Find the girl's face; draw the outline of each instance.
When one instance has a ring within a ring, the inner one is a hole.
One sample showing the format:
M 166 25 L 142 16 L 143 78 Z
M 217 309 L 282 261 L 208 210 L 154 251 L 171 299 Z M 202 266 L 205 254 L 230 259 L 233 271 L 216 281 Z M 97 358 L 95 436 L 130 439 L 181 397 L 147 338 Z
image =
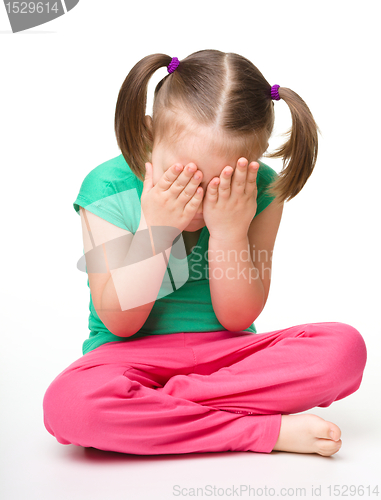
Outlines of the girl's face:
M 211 143 L 205 133 L 188 136 L 170 147 L 166 147 L 164 140 L 158 144 L 153 146 L 151 161 L 153 168 L 153 184 L 155 185 L 166 170 L 176 163 L 180 163 L 184 167 L 189 163 L 194 163 L 198 169 L 202 174 L 200 185 L 203 189 L 203 197 L 204 199 L 207 186 L 214 177 L 219 177 L 222 171 L 226 166 L 230 166 L 235 170 L 237 162 L 241 155 L 224 158 L 214 153 L 210 146 Z M 203 211 L 203 200 L 202 200 L 195 216 L 190 223 L 184 230 L 192 232 L 196 231 L 205 226 L 204 218 L 199 218 Z M 247 158 L 248 161 L 255 161 L 259 158 Z

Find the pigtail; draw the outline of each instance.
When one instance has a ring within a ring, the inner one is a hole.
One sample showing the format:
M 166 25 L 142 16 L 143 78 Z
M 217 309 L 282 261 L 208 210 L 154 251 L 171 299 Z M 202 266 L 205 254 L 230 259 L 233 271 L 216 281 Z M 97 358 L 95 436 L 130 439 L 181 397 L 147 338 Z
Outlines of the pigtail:
M 312 173 L 316 163 L 318 151 L 318 133 L 320 131 L 307 105 L 301 97 L 293 91 L 288 88 L 280 87 L 278 91 L 280 98 L 286 102 L 290 109 L 292 120 L 292 127 L 285 135 L 289 136 L 289 140 L 273 153 L 264 155 L 270 158 L 283 158 L 283 167 L 277 179 L 270 187 L 268 192 L 278 197 L 280 202 L 288 201 L 295 197 L 301 190 Z
M 145 57 L 136 64 L 131 70 L 124 81 L 120 89 L 116 105 L 115 118 L 114 124 L 117 143 L 127 163 L 136 176 L 143 181 L 145 172 L 145 164 L 149 159 L 149 154 L 152 150 L 153 144 L 153 138 L 151 130 L 145 121 L 148 83 L 151 77 L 156 70 L 164 66 L 168 66 L 172 58 L 164 54 L 154 54 Z

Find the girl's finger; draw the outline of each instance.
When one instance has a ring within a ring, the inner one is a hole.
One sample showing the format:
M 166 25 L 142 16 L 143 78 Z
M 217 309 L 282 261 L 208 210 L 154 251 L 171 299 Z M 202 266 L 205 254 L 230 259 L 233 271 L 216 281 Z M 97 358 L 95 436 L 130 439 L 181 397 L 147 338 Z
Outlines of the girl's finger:
M 218 194 L 219 198 L 221 198 L 225 199 L 230 197 L 231 191 L 231 184 L 234 171 L 233 167 L 227 166 L 229 167 L 225 167 L 221 173 L 220 178 L 220 183 L 218 187 Z
M 176 163 L 166 170 L 160 178 L 156 184 L 157 188 L 159 188 L 163 191 L 165 191 L 169 189 L 172 185 L 176 178 L 180 176 L 184 169 L 183 165 L 179 164 L 181 163 Z
M 249 165 L 247 174 L 245 190 L 245 194 L 252 194 L 257 188 L 257 174 L 259 169 L 259 165 L 257 162 L 253 162 Z
M 242 157 L 237 162 L 236 168 L 234 172 L 234 176 L 233 176 L 231 185 L 232 194 L 235 194 L 239 196 L 245 194 L 246 183 L 248 170 L 248 162 L 246 158 Z
M 145 173 L 143 185 L 143 190 L 146 191 L 150 190 L 153 186 L 152 171 L 152 164 L 148 162 L 146 162 L 145 165 Z
M 217 202 L 218 200 L 218 187 L 220 183 L 220 178 L 216 177 L 209 182 L 205 196 L 209 201 L 213 202 Z

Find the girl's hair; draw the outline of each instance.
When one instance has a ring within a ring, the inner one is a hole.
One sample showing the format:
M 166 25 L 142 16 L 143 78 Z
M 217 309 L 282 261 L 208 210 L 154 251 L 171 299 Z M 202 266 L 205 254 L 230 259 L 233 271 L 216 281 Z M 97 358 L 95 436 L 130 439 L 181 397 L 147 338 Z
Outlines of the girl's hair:
M 118 145 L 127 163 L 136 176 L 144 181 L 145 169 L 144 165 L 148 161 L 154 145 L 164 140 L 168 146 L 184 135 L 204 128 L 212 131 L 212 142 L 220 156 L 235 154 L 246 157 L 250 161 L 260 158 L 265 150 L 274 125 L 274 103 L 271 97 L 271 86 L 257 68 L 246 57 L 233 53 L 226 53 L 216 50 L 200 50 L 181 60 L 177 69 L 163 78 L 155 87 L 152 118 L 152 130 L 145 120 L 148 82 L 156 70 L 169 65 L 172 58 L 164 54 L 153 54 L 145 57 L 132 68 L 122 85 L 117 100 L 115 116 L 115 131 Z M 270 195 L 277 196 L 280 202 L 289 201 L 299 193 L 314 169 L 318 151 L 318 127 L 308 107 L 301 97 L 289 88 L 279 87 L 279 95 L 289 106 L 292 119 L 292 127 L 286 134 L 289 138 L 279 149 L 270 154 L 263 155 L 270 158 L 283 158 L 283 167 L 277 178 L 266 190 Z

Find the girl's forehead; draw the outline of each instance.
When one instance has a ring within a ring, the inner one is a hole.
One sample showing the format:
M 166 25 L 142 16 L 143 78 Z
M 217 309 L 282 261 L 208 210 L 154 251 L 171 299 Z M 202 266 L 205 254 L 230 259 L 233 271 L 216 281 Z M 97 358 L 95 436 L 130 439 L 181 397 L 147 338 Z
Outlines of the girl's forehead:
M 235 167 L 239 156 L 236 158 L 222 158 L 212 154 L 204 152 L 191 154 L 187 154 L 185 152 L 173 156 L 172 164 L 178 162 L 185 166 L 189 163 L 194 163 L 198 169 L 202 171 L 205 175 L 209 173 L 212 174 L 219 175 L 223 168 L 229 165 Z
M 267 138 L 261 133 L 254 133 L 244 136 L 234 136 L 224 132 L 216 127 L 209 127 L 201 126 L 195 128 L 187 129 L 186 126 L 178 136 L 172 135 L 170 141 L 162 140 L 158 145 L 160 150 L 157 157 L 160 155 L 163 161 L 163 167 L 168 168 L 176 162 L 186 165 L 192 161 L 203 173 L 205 177 L 220 175 L 222 169 L 229 165 L 235 168 L 239 158 L 243 157 L 249 161 L 257 161 L 265 149 L 264 147 L 267 142 Z
M 178 162 L 185 164 L 192 162 L 196 164 L 199 169 L 208 171 L 212 170 L 221 169 L 228 165 L 234 166 L 237 161 L 242 155 L 236 154 L 233 152 L 226 154 L 221 154 L 217 144 L 211 139 L 207 137 L 183 137 L 180 141 L 176 142 L 173 146 L 167 149 L 167 153 L 174 162 Z

